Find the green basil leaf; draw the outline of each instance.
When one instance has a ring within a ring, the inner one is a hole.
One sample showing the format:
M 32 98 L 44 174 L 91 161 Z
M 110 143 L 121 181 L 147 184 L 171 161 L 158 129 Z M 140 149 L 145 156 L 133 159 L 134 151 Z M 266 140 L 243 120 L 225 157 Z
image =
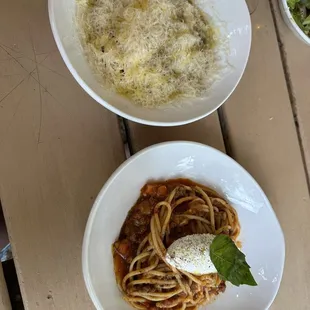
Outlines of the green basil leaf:
M 210 257 L 218 272 L 218 273 L 222 279 L 230 282 L 234 285 L 239 286 L 243 284 L 252 286 L 256 286 L 257 284 L 255 280 L 250 271 L 250 267 L 247 263 L 245 259 L 245 255 L 240 251 L 230 237 L 222 234 L 215 237 L 210 247 Z

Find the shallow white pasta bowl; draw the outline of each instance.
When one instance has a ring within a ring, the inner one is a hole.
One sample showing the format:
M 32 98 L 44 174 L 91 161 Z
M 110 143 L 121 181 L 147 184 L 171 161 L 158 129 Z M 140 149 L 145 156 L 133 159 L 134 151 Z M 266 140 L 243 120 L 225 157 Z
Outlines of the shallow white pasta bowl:
M 207 185 L 214 189 L 229 201 L 238 213 L 241 225 L 241 234 L 239 239 L 242 243 L 242 250 L 245 254 L 253 275 L 258 283 L 257 287 L 244 286 L 236 287 L 228 284 L 226 292 L 220 295 L 214 303 L 200 309 L 221 310 L 261 310 L 268 309 L 275 297 L 280 285 L 284 265 L 285 253 L 284 237 L 281 228 L 274 212 L 267 198 L 257 183 L 241 166 L 228 156 L 210 147 L 201 144 L 190 142 L 169 142 L 152 146 L 141 151 L 122 164 L 109 179 L 97 197 L 89 217 L 84 237 L 82 261 L 84 277 L 88 291 L 93 302 L 97 309 L 112 310 L 126 310 L 132 309 L 122 298 L 116 283 L 113 268 L 112 245 L 118 236 L 122 225 L 128 212 L 139 196 L 141 187 L 150 180 L 163 180 L 181 177 L 188 178 L 199 183 Z
M 242 76 L 249 56 L 251 41 L 251 21 L 245 0 L 236 0 L 232 1 L 222 0 L 199 0 L 198 4 L 209 16 L 223 40 L 227 42 L 224 47 L 220 49 L 223 61 L 225 72 L 221 73 L 219 79 L 210 90 L 205 98 L 177 102 L 171 105 L 156 109 L 144 108 L 136 105 L 120 95 L 110 93 L 101 86 L 89 66 L 83 53 L 77 33 L 77 27 L 75 21 L 76 0 L 49 0 L 49 12 L 51 27 L 59 50 L 69 70 L 80 85 L 88 94 L 105 107 L 118 115 L 139 123 L 160 126 L 174 126 L 189 123 L 202 118 L 208 115 L 221 106 L 234 90 Z

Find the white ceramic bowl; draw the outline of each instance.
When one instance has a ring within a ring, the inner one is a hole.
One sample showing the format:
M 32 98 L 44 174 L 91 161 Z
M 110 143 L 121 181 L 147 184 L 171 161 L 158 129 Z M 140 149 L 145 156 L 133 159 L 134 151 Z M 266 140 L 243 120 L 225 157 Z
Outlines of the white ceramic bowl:
M 228 41 L 229 45 L 225 52 L 225 56 L 227 64 L 231 68 L 230 72 L 225 74 L 218 83 L 216 83 L 206 98 L 188 101 L 167 107 L 158 109 L 143 108 L 133 104 L 128 100 L 116 94 L 110 94 L 98 83 L 85 58 L 77 35 L 74 19 L 75 15 L 75 4 L 76 0 L 49 0 L 49 11 L 50 21 L 55 40 L 64 61 L 74 77 L 84 90 L 97 101 L 111 111 L 133 121 L 145 124 L 160 126 L 173 126 L 189 123 L 204 117 L 216 110 L 230 95 L 237 85 L 244 71 L 249 55 L 251 40 L 251 22 L 247 6 L 244 0 L 236 0 L 232 1 L 222 0 L 199 0 L 199 6 L 210 15 L 217 28 L 220 30 L 220 35 L 229 39 Z
M 287 25 L 292 31 L 296 37 L 308 45 L 310 45 L 310 39 L 299 27 L 292 16 L 292 15 L 289 8 L 287 4 L 287 0 L 279 0 L 279 4 L 282 16 L 284 20 Z
M 122 225 L 128 212 L 139 196 L 140 189 L 148 180 L 160 180 L 181 177 L 189 178 L 200 183 L 208 185 L 223 195 L 234 207 L 237 211 L 241 222 L 241 232 L 240 239 L 243 245 L 242 250 L 246 255 L 253 274 L 258 284 L 257 287 L 244 286 L 236 287 L 228 285 L 226 292 L 220 295 L 214 303 L 206 308 L 210 310 L 261 310 L 268 309 L 275 297 L 280 285 L 284 265 L 285 251 L 285 245 L 282 231 L 271 205 L 262 190 L 252 177 L 237 163 L 226 155 L 210 147 L 201 144 L 190 142 L 167 142 L 144 149 L 129 159 L 118 168 L 106 183 L 96 199 L 88 220 L 84 238 L 82 259 L 84 277 L 88 291 L 96 308 L 102 310 L 127 310 L 132 309 L 122 298 L 115 281 L 112 256 L 111 246 L 118 236 Z

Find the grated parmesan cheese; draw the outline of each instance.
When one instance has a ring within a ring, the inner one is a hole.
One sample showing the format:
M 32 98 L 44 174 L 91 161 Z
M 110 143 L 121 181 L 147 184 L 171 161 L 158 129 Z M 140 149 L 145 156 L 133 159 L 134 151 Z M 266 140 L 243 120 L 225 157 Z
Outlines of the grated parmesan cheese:
M 212 273 L 216 273 L 217 271 L 214 265 L 211 260 L 210 255 L 210 246 L 215 236 L 211 234 L 196 234 L 192 235 L 189 235 L 179 239 L 172 243 L 168 250 L 166 255 L 166 259 L 168 263 L 176 268 L 196 275 L 200 275 Z
M 207 90 L 214 81 L 217 70 L 215 50 L 216 39 L 212 28 L 201 10 L 189 0 L 77 0 L 77 20 L 82 43 L 91 66 L 100 78 L 105 87 L 126 96 L 139 105 L 151 107 L 169 103 L 178 97 L 199 97 Z

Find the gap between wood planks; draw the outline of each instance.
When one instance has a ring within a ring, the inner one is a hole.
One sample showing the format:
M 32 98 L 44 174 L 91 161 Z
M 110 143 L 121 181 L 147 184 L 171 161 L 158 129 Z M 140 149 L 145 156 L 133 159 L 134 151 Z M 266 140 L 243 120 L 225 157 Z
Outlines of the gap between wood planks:
M 305 149 L 303 143 L 300 127 L 298 116 L 298 112 L 296 98 L 294 95 L 293 87 L 291 78 L 288 65 L 285 48 L 280 34 L 279 28 L 276 17 L 276 9 L 273 0 L 269 0 L 269 3 L 271 11 L 277 38 L 284 74 L 285 79 L 287 87 L 293 116 L 299 144 L 305 173 L 307 182 L 308 190 L 310 194 L 310 177 L 307 169 L 306 160 Z
M 120 130 L 121 136 L 124 147 L 124 150 L 126 159 L 127 159 L 132 155 L 134 154 L 132 146 L 131 141 L 130 131 L 128 125 L 128 120 L 119 116 L 118 115 L 118 119 Z
M 123 143 L 124 145 L 124 150 L 126 158 L 127 160 L 130 156 L 134 155 L 134 152 L 133 147 L 131 141 L 132 141 L 131 134 L 127 119 L 118 116 L 118 120 L 121 134 Z M 228 156 L 233 157 L 232 150 L 229 137 L 228 130 L 226 124 L 226 117 L 223 110 L 220 107 L 217 112 L 213 112 L 218 114 L 219 119 L 221 128 L 222 135 L 224 143 L 225 151 Z

